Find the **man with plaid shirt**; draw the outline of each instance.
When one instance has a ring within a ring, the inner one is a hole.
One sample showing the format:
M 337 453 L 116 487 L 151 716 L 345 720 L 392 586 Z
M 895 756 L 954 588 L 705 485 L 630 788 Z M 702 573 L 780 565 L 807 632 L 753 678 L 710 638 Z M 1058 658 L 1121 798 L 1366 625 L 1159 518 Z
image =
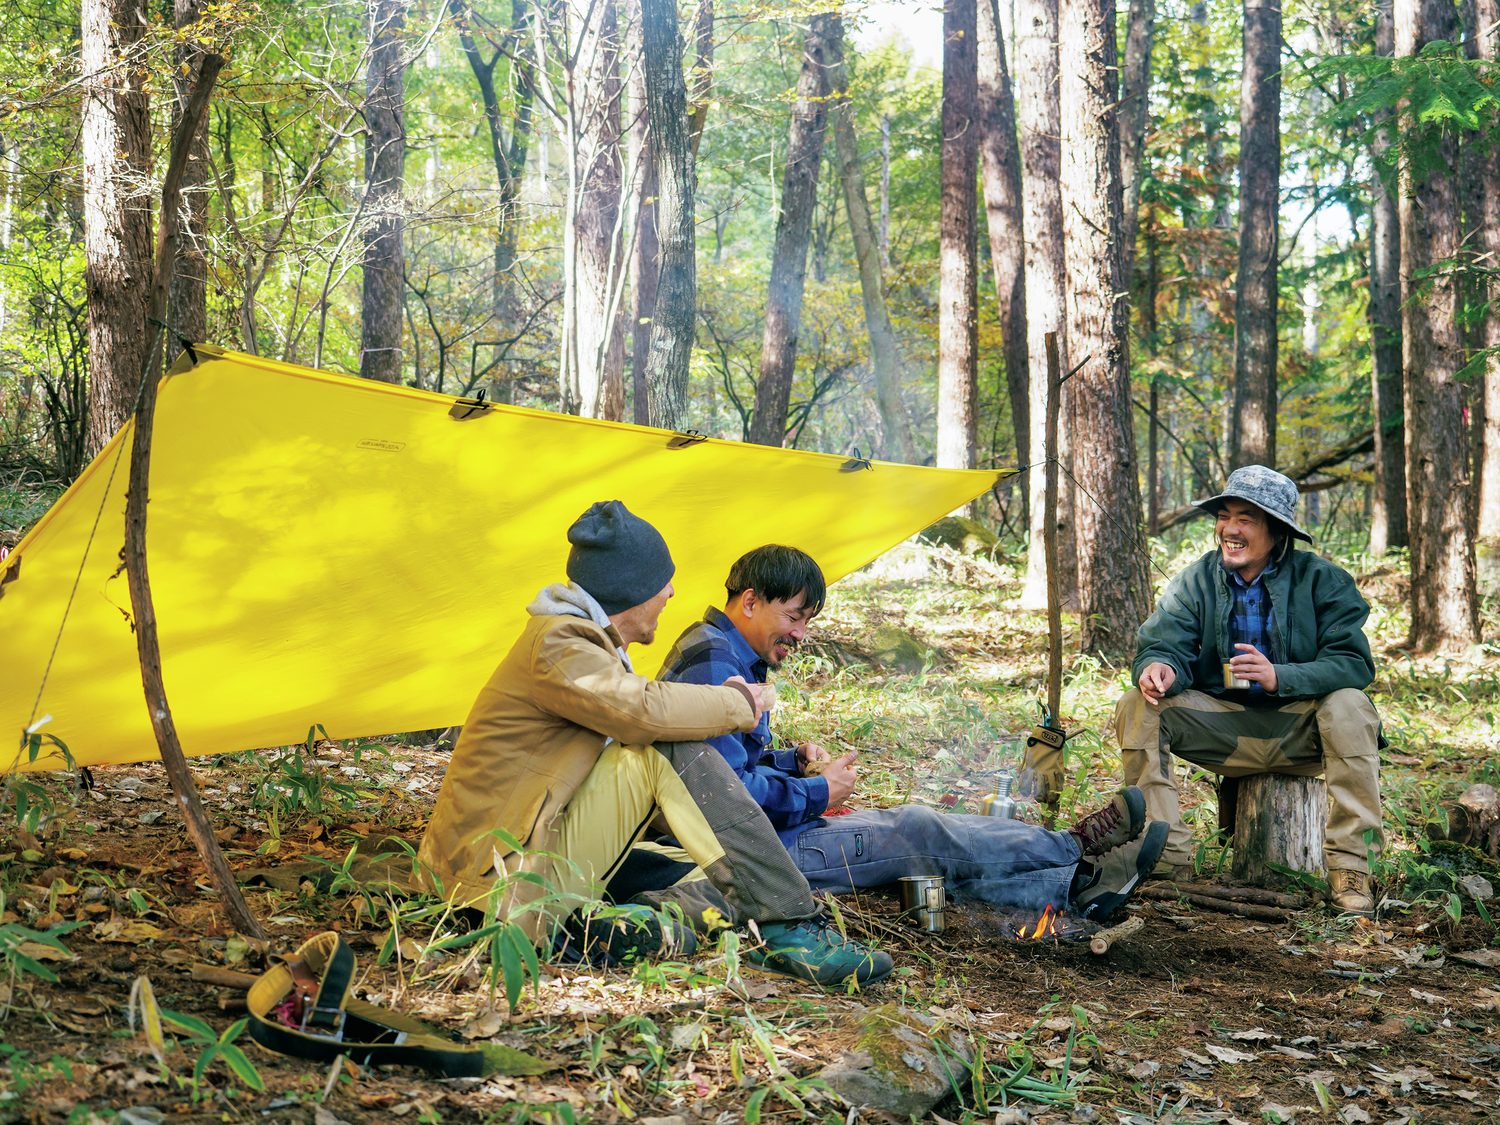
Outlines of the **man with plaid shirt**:
M 1222 492 L 1197 506 L 1215 515 L 1217 547 L 1175 578 L 1139 633 L 1133 673 L 1137 686 L 1116 706 L 1115 723 L 1126 782 L 1139 785 L 1146 797 L 1148 815 L 1171 823 L 1169 841 L 1156 873 L 1174 878 L 1189 872 L 1191 835 L 1182 823 L 1171 754 L 1230 778 L 1269 772 L 1326 776 L 1330 801 L 1325 848 L 1332 902 L 1341 910 L 1365 915 L 1374 911 L 1368 865 L 1382 844 L 1378 774 L 1379 718 L 1363 689 L 1373 680 L 1374 662 L 1362 628 L 1370 610 L 1347 571 L 1309 552 L 1294 549 L 1294 540 L 1312 541 L 1296 522 L 1297 487 L 1292 480 L 1264 466 L 1248 466 L 1234 471 Z

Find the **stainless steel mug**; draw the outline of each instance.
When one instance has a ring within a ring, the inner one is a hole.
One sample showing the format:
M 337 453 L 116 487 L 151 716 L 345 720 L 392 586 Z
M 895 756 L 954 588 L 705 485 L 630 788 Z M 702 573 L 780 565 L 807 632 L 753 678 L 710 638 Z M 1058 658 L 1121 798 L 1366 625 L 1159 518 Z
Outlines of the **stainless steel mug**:
M 899 880 L 903 916 L 911 917 L 925 932 L 939 933 L 944 931 L 946 902 L 943 876 L 906 876 Z

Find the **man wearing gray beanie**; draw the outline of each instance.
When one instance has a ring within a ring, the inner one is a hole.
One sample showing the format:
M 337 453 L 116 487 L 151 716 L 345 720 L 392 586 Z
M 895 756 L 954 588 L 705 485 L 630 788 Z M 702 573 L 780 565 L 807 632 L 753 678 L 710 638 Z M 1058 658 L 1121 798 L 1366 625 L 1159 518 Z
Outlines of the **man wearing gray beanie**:
M 824 915 L 760 809 L 706 738 L 752 729 L 774 702 L 774 691 L 742 681 L 715 687 L 657 682 L 633 673 L 628 646 L 654 640 L 661 611 L 672 595 L 675 566 L 661 533 L 615 499 L 595 503 L 569 527 L 568 583 L 547 586 L 528 607 L 529 622 L 475 702 L 455 749 L 419 852 L 437 890 L 456 905 L 519 924 L 544 950 L 564 941 L 595 961 L 627 960 L 661 951 L 689 957 L 697 946 L 694 931 L 669 920 L 661 904 L 705 926 L 755 921 L 765 944 L 743 954 L 753 965 L 827 986 L 876 982 L 893 970 L 890 956 L 842 937 Z M 598 892 L 658 816 L 691 856 L 701 876 L 619 907 L 600 909 Z

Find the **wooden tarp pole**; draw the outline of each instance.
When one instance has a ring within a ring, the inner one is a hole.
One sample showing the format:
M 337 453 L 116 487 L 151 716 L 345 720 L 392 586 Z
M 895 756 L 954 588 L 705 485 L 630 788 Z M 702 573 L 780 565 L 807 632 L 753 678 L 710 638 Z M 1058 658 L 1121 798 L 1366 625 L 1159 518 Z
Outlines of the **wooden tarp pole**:
M 1062 379 L 1056 333 L 1050 331 L 1044 335 L 1048 391 L 1045 436 L 1044 540 L 1047 591 L 1048 645 L 1047 709 L 1050 722 L 1060 724 L 1060 702 L 1062 659 L 1062 627 L 1058 569 L 1057 518 L 1058 471 L 1058 425 Z
M 203 57 L 198 80 L 172 139 L 170 158 L 163 185 L 150 318 L 144 329 L 153 333 L 135 414 L 125 521 L 125 563 L 146 704 L 164 766 L 175 797 L 183 812 L 186 829 L 226 907 L 231 921 L 239 933 L 263 942 L 267 937 L 250 910 L 217 843 L 182 750 L 165 693 L 157 628 L 147 566 L 146 526 L 152 432 L 159 368 L 164 346 L 163 331 L 158 325 L 164 320 L 180 237 L 181 184 L 190 150 L 206 113 L 212 89 L 225 60 L 213 53 Z

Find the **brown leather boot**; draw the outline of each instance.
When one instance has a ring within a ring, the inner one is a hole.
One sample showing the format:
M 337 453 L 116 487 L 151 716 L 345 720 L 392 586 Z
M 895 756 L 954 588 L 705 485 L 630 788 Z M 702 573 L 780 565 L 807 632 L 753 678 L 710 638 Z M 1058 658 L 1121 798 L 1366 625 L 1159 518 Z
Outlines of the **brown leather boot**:
M 1375 906 L 1368 874 L 1350 870 L 1331 870 L 1329 874 L 1330 900 L 1339 911 L 1368 917 L 1373 915 Z

